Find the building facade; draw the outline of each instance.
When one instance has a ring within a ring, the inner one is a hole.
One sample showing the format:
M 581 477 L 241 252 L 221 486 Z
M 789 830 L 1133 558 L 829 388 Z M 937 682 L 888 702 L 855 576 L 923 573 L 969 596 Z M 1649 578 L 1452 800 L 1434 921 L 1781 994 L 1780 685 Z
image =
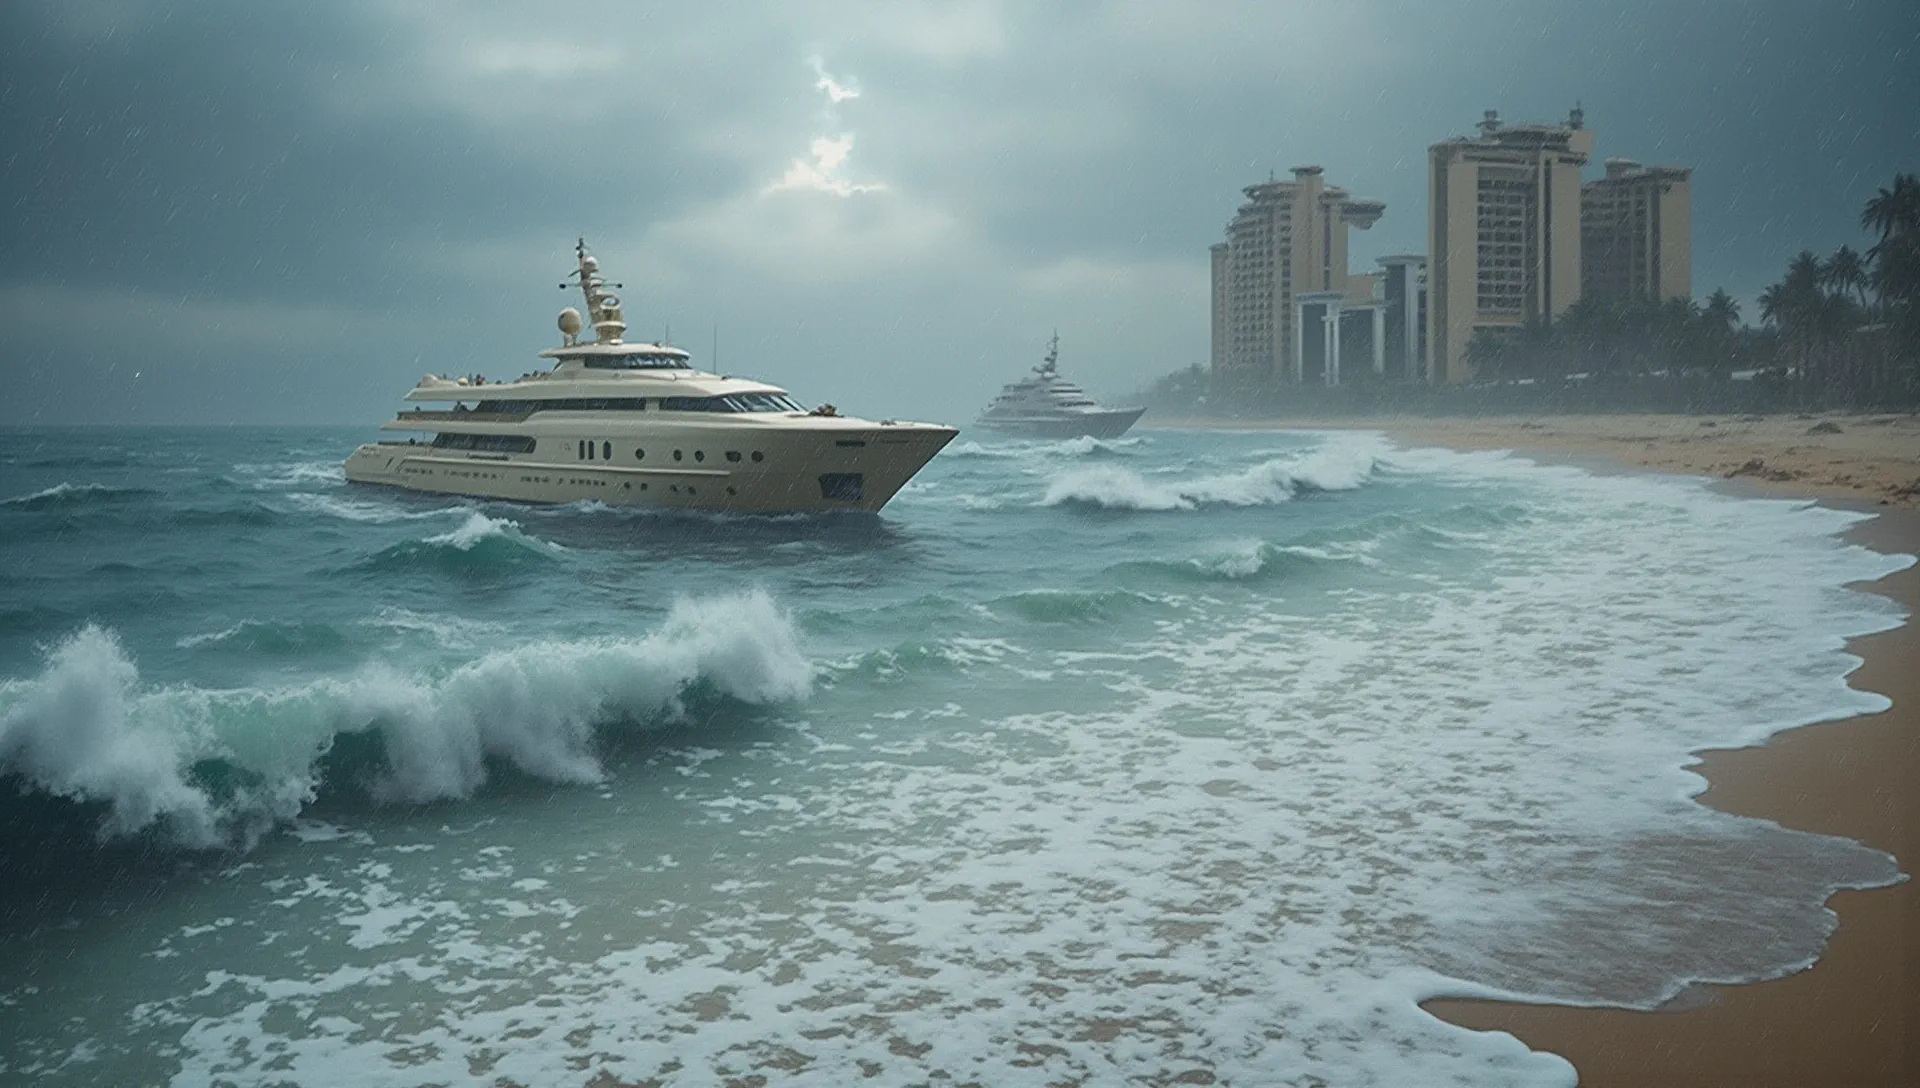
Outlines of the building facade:
M 1316 292 L 1348 293 L 1348 228 L 1369 229 L 1385 208 L 1380 202 L 1353 199 L 1344 189 L 1326 186 L 1320 166 L 1294 167 L 1291 181 L 1271 180 L 1245 188 L 1246 199 L 1227 228 L 1225 243 L 1212 246 L 1212 365 L 1216 383 L 1249 387 L 1301 380 L 1296 296 Z
M 1382 334 L 1383 375 L 1391 380 L 1426 381 L 1428 368 L 1427 353 L 1427 257 L 1420 255 L 1398 255 L 1379 258 L 1383 270 L 1381 296 L 1383 313 Z
M 1477 138 L 1459 137 L 1431 145 L 1429 155 L 1428 379 L 1435 382 L 1460 382 L 1473 378 L 1467 347 L 1479 330 L 1514 330 L 1531 320 L 1551 323 L 1581 296 L 1581 170 L 1593 152 L 1593 137 L 1577 107 L 1565 124 L 1503 124 L 1494 110 L 1486 112 Z
M 1632 160 L 1608 158 L 1604 178 L 1586 183 L 1582 191 L 1582 294 L 1589 300 L 1611 302 L 1642 301 L 1661 302 L 1692 297 L 1690 239 L 1690 169 L 1677 167 L 1645 167 Z

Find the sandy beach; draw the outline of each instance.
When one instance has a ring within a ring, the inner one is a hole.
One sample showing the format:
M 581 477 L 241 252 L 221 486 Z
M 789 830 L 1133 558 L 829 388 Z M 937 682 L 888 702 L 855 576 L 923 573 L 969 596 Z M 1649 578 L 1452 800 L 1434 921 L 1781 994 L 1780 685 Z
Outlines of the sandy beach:
M 1683 1086 L 1903 1087 L 1920 1084 L 1920 881 L 1892 888 L 1835 895 L 1829 903 L 1841 922 L 1825 953 L 1811 969 L 1761 984 L 1697 987 L 1667 1010 L 1640 1012 L 1453 1000 L 1429 1001 L 1428 1010 L 1463 1027 L 1512 1033 L 1532 1047 L 1564 1055 L 1592 1088 Z M 1274 422 L 1265 426 L 1380 429 L 1402 443 L 1466 449 L 1510 449 L 1542 459 L 1620 465 L 1721 478 L 1744 492 L 1812 498 L 1882 515 L 1855 528 L 1853 541 L 1889 553 L 1920 554 L 1920 417 L 1880 415 L 1738 417 L 1624 415 L 1616 416 L 1455 419 L 1411 418 Z M 1761 747 L 1703 752 L 1699 771 L 1711 782 L 1700 803 L 1810 831 L 1849 837 L 1893 853 L 1909 875 L 1920 871 L 1920 633 L 1911 620 L 1899 629 L 1850 641 L 1850 650 L 1864 660 L 1849 683 L 1888 696 L 1895 704 L 1886 712 L 1782 732 Z M 1920 567 L 1858 587 L 1897 599 L 1911 612 L 1920 607 Z
M 1630 414 L 1575 416 L 1436 418 L 1412 416 L 1261 421 L 1149 420 L 1147 425 L 1167 427 L 1369 429 L 1390 432 L 1398 441 L 1460 449 L 1520 449 L 1564 460 L 1604 460 L 1647 469 L 1742 480 L 1769 494 L 1839 500 L 1844 504 L 1920 507 L 1920 415 L 1828 413 L 1758 416 Z

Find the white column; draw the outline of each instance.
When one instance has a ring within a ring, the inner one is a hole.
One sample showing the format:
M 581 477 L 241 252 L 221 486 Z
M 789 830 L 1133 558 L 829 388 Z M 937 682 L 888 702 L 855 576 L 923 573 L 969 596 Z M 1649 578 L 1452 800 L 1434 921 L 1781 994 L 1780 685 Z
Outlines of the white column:
M 1413 380 L 1419 374 L 1419 344 L 1425 328 L 1419 326 L 1418 276 L 1414 266 L 1408 265 L 1403 268 L 1404 282 L 1403 363 L 1405 380 Z
M 1325 340 L 1323 375 L 1325 383 L 1329 386 L 1339 385 L 1340 339 L 1340 311 L 1338 302 L 1329 301 L 1324 304 L 1323 320 Z
M 1384 303 L 1376 303 L 1371 310 L 1372 322 L 1372 367 L 1376 375 L 1384 375 L 1385 354 L 1384 343 Z
M 1295 384 L 1300 384 L 1304 379 L 1303 359 L 1304 349 L 1304 304 L 1299 301 L 1298 296 L 1294 296 L 1290 304 L 1292 308 L 1293 327 L 1292 377 Z

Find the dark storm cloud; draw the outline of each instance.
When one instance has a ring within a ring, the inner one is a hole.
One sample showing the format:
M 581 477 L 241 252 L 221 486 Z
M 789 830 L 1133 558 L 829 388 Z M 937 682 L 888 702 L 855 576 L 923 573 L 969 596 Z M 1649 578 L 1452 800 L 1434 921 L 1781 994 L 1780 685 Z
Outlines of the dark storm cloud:
M 1602 155 L 1694 166 L 1696 292 L 1723 285 L 1750 299 L 1794 250 L 1858 241 L 1857 206 L 1920 147 L 1919 16 L 1908 3 L 1376 3 L 842 4 L 597 5 L 406 3 L 190 6 L 83 0 L 0 8 L 0 190 L 11 213 L 0 226 L 0 367 L 22 380 L 2 419 L 376 419 L 422 369 L 516 373 L 546 340 L 571 237 L 590 234 L 651 334 L 670 323 L 702 350 L 719 329 L 724 361 L 830 400 L 961 418 L 1060 325 L 1077 374 L 1109 392 L 1206 356 L 1205 253 L 1249 183 L 1302 162 L 1324 164 L 1331 182 L 1389 203 L 1380 225 L 1354 238 L 1356 270 L 1381 253 L 1425 250 L 1426 145 L 1469 129 L 1485 107 L 1515 119 L 1555 119 L 1583 100 Z M 825 75 L 859 94 L 834 101 L 815 82 Z

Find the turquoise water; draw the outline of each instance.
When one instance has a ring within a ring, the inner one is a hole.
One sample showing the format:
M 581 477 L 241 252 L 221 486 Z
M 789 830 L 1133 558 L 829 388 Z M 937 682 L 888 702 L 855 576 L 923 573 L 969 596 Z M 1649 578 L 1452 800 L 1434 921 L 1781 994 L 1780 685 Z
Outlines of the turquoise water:
M 964 435 L 877 518 L 738 518 L 474 503 L 347 486 L 338 472 L 357 430 L 12 431 L 0 435 L 1 1080 L 54 1084 L 721 1083 L 1101 1083 L 1568 1084 L 1564 1061 L 1433 1021 L 1415 1003 L 1441 991 L 1653 1006 L 1693 981 L 1765 978 L 1809 963 L 1831 929 L 1825 894 L 1901 878 L 1884 853 L 1700 809 L 1688 753 L 1885 705 L 1845 687 L 1844 638 L 1900 622 L 1893 605 L 1843 587 L 1905 565 L 1838 539 L 1859 516 L 1798 503 L 1729 498 L 1687 479 L 1595 475 L 1499 455 L 1399 449 L 1373 434 L 1144 431 L 1114 442 L 1003 443 Z

